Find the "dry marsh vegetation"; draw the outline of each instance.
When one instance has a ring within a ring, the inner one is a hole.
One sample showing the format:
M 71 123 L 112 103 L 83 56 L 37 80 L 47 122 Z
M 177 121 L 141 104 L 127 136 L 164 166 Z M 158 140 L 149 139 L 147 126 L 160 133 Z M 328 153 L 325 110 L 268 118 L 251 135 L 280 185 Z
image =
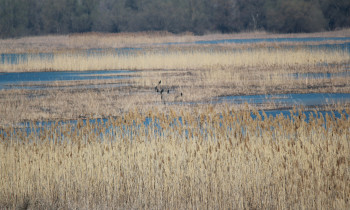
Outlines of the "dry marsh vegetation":
M 111 116 L 116 116 L 135 108 L 142 108 L 149 109 L 155 106 L 171 106 L 172 103 L 181 104 L 209 103 L 217 97 L 233 95 L 272 94 L 297 93 L 350 93 L 350 80 L 346 77 L 318 78 L 296 78 L 291 75 L 297 73 L 336 73 L 346 71 L 350 60 L 350 55 L 346 49 L 337 48 L 333 49 L 311 48 L 301 46 L 287 47 L 282 43 L 271 43 L 271 45 L 262 43 L 255 45 L 166 46 L 148 47 L 120 53 L 110 50 L 89 54 L 79 50 L 54 53 L 52 57 L 42 59 L 38 56 L 30 56 L 17 64 L 5 63 L 0 63 L 0 71 L 4 72 L 39 71 L 72 71 L 129 69 L 138 71 L 122 74 L 131 77 L 121 80 L 58 81 L 46 84 L 40 83 L 26 84 L 27 87 L 34 86 L 42 87 L 38 90 L 0 90 L 0 124 L 4 125 L 20 122 L 24 120 L 68 119 L 75 119 L 88 116 L 100 117 Z M 160 79 L 165 90 L 171 93 L 162 97 L 153 90 Z M 262 109 L 287 108 L 270 104 L 257 107 Z M 96 88 L 84 88 L 84 85 L 96 85 Z
M 212 106 L 204 109 L 192 109 L 191 112 L 170 110 L 169 114 L 165 115 L 154 109 L 143 114 L 138 111 L 129 112 L 117 118 L 110 118 L 106 123 L 97 123 L 78 121 L 76 125 L 55 123 L 39 131 L 36 123 L 32 122 L 30 136 L 21 130 L 3 129 L 0 136 L 0 206 L 7 208 L 15 208 L 44 209 L 49 208 L 72 209 L 76 208 L 97 209 L 125 208 L 176 209 L 194 208 L 209 209 L 348 209 L 350 204 L 350 160 L 349 149 L 350 121 L 344 114 L 339 120 L 332 119 L 331 115 L 310 118 L 309 122 L 304 122 L 305 116 L 302 112 L 294 111 L 291 119 L 282 117 L 260 119 L 263 115 L 259 115 L 256 119 L 251 118 L 250 110 L 237 111 L 224 108 L 221 114 L 216 113 Z M 146 118 L 153 121 L 147 125 L 143 123 Z
M 157 107 L 163 110 L 170 108 L 176 109 L 180 107 L 190 109 L 197 104 L 209 104 L 219 96 L 259 94 L 316 93 L 350 93 L 350 87 L 349 79 L 345 77 L 309 79 L 298 79 L 274 72 L 279 70 L 268 69 L 267 71 L 242 69 L 232 74 L 219 69 L 217 74 L 210 73 L 191 73 L 187 71 L 160 71 L 142 72 L 141 77 L 124 80 L 119 82 L 114 80 L 55 82 L 42 89 L 34 90 L 22 89 L 0 90 L 0 125 L 4 126 L 18 123 L 27 120 L 76 119 L 90 117 L 100 117 L 117 116 L 135 108 L 145 110 Z M 258 106 L 253 104 L 251 106 L 261 109 L 270 109 L 291 108 L 278 104 L 262 104 Z M 160 79 L 162 83 L 161 88 L 166 90 L 162 97 L 159 93 L 155 92 L 154 88 Z M 84 88 L 84 85 L 96 86 L 96 88 Z M 229 107 L 238 107 L 233 102 Z M 215 104 L 219 108 L 226 104 Z M 116 87 L 107 87 L 110 85 L 121 85 Z M 97 85 L 108 86 L 101 88 Z M 345 107 L 349 105 L 343 104 L 341 106 Z M 170 90 L 168 95 L 167 90 Z
M 0 89 L 0 208 L 41 209 L 188 209 L 349 209 L 350 205 L 350 137 L 349 104 L 332 104 L 324 108 L 338 111 L 343 115 L 336 119 L 333 114 L 322 116 L 317 110 L 307 121 L 303 109 L 293 110 L 290 118 L 281 115 L 268 118 L 266 114 L 259 114 L 255 109 L 269 109 L 290 108 L 276 104 L 246 105 L 224 104 L 206 105 L 219 96 L 265 94 L 302 93 L 350 93 L 350 77 L 312 78 L 291 76 L 295 73 L 336 73 L 346 71 L 349 65 L 350 54 L 343 49 L 311 49 L 301 46 L 289 47 L 284 44 L 222 45 L 198 46 L 149 46 L 156 43 L 192 41 L 212 39 L 252 37 L 257 38 L 275 36 L 264 33 L 229 35 L 207 35 L 199 38 L 186 33 L 182 37 L 164 33 L 151 34 L 80 34 L 68 36 L 36 37 L 0 41 L 0 52 L 53 52 L 53 59 L 39 59 L 34 56 L 15 64 L 1 62 L 0 71 L 5 72 L 130 69 L 137 71 L 125 74 L 130 77 L 120 80 L 57 81 L 46 84 L 34 82 L 23 86 L 40 86 L 40 89 Z M 143 47 L 133 53 L 118 54 L 110 50 L 90 56 L 80 50 L 94 47 L 106 48 L 125 47 Z M 349 29 L 331 36 L 349 36 Z M 308 34 L 308 36 L 329 36 L 330 34 Z M 163 89 L 163 96 L 154 90 L 159 90 Z M 257 117 L 253 119 L 250 112 L 256 113 Z M 97 122 L 96 118 L 105 119 Z
M 45 59 L 38 56 L 34 57 L 31 56 L 14 64 L 5 62 L 0 65 L 0 71 L 5 72 L 40 71 L 78 71 L 101 70 L 113 70 L 117 69 L 132 70 L 151 70 L 155 69 L 172 70 L 206 70 L 223 68 L 227 69 L 256 67 L 257 68 L 294 66 L 295 68 L 302 67 L 310 67 L 323 65 L 340 64 L 348 63 L 350 59 L 349 53 L 343 50 L 313 50 L 302 48 L 291 49 L 281 48 L 271 48 L 267 47 L 251 49 L 235 50 L 218 50 L 214 47 L 211 49 L 190 49 L 184 50 L 181 48 L 175 47 L 164 49 L 162 48 L 153 50 L 149 49 L 145 49 L 127 54 L 117 54 L 109 53 L 97 55 L 89 55 L 78 53 L 63 53 L 54 54 L 53 58 Z
M 208 34 L 200 36 L 196 36 L 190 33 L 186 33 L 177 35 L 166 32 L 151 32 L 129 33 L 89 33 L 65 35 L 46 36 L 26 37 L 14 39 L 6 39 L 0 40 L 0 53 L 25 53 L 30 52 L 34 53 L 41 52 L 52 52 L 67 51 L 79 49 L 101 48 L 104 49 L 128 47 L 143 47 L 155 44 L 168 43 L 180 43 L 207 40 L 261 38 L 286 38 L 321 37 L 350 37 L 350 29 L 343 29 L 343 30 L 327 32 L 301 34 L 276 34 L 260 31 L 246 33 L 228 34 Z

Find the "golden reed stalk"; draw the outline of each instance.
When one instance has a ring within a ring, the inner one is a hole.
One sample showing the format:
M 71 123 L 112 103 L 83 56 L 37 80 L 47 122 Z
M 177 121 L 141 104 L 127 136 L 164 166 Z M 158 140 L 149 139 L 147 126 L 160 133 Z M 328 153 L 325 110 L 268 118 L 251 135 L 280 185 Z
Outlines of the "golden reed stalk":
M 274 67 L 278 66 L 283 67 L 297 66 L 306 67 L 304 66 L 313 67 L 317 65 L 331 64 L 335 63 L 340 64 L 349 62 L 350 54 L 340 50 L 319 50 L 310 52 L 310 50 L 301 48 L 290 50 L 281 48 L 276 49 L 260 48 L 262 49 L 233 51 L 225 50 L 221 50 L 210 52 L 202 49 L 191 51 L 184 51 L 175 49 L 168 51 L 161 50 L 157 51 L 145 49 L 139 52 L 123 55 L 109 53 L 91 56 L 79 53 L 56 53 L 52 59 L 43 59 L 39 57 L 30 57 L 15 64 L 7 63 L 0 64 L 0 71 L 7 72 L 36 71 L 66 71 L 111 70 L 121 69 L 130 70 L 150 70 L 154 69 L 177 70 L 192 70 L 196 69 L 203 70 L 216 70 L 224 68 Z
M 320 118 L 311 117 L 308 123 L 303 120 L 306 116 L 297 110 L 292 113 L 292 120 L 280 116 L 263 120 L 257 111 L 253 111 L 258 117 L 253 120 L 249 110 L 236 111 L 228 109 L 219 114 L 209 108 L 198 110 L 190 113 L 186 111 L 173 112 L 168 116 L 152 111 L 142 114 L 136 111 L 130 112 L 115 119 L 110 118 L 106 124 L 77 122 L 77 127 L 58 123 L 29 136 L 22 130 L 2 129 L 0 139 L 0 208 L 58 208 L 62 209 L 83 208 L 96 209 L 143 208 L 182 209 L 186 208 L 233 209 L 261 208 L 276 209 L 347 209 L 350 204 L 349 166 L 350 162 L 349 148 L 350 120 L 343 114 L 342 118 L 336 120 L 328 116 Z M 152 121 L 147 127 L 142 122 L 146 118 L 158 121 L 156 126 Z M 35 130 L 39 127 L 33 123 L 31 129 Z M 175 118 L 178 124 L 172 124 Z M 179 118 L 185 123 L 181 125 Z

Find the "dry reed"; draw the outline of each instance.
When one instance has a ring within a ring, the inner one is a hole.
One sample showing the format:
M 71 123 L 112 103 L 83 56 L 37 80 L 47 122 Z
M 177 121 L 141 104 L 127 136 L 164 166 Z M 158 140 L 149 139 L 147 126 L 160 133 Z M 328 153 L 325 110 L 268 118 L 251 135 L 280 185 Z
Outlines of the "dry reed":
M 61 88 L 66 86 L 77 85 L 77 81 L 48 84 L 59 88 L 43 90 L 0 90 L 0 208 L 43 209 L 59 208 L 64 209 L 119 209 L 123 208 L 182 209 L 188 208 L 207 209 L 350 209 L 350 162 L 349 147 L 350 121 L 343 112 L 341 119 L 336 119 L 330 115 L 315 117 L 311 115 L 308 122 L 303 121 L 306 117 L 301 110 L 294 110 L 291 119 L 280 116 L 268 119 L 266 114 L 247 109 L 248 105 L 187 106 L 181 103 L 203 101 L 207 103 L 215 97 L 225 95 L 255 94 L 301 92 L 350 92 L 348 78 L 293 79 L 289 74 L 299 72 L 340 72 L 349 62 L 349 55 L 340 50 L 323 50 L 311 51 L 302 47 L 291 50 L 280 48 L 271 49 L 262 44 L 250 49 L 243 47 L 184 48 L 148 48 L 138 53 L 120 55 L 107 53 L 96 56 L 88 56 L 77 49 L 84 49 L 96 46 L 105 47 L 114 42 L 110 47 L 141 46 L 155 43 L 154 38 L 164 37 L 157 43 L 164 42 L 202 39 L 194 36 L 177 37 L 167 34 L 132 36 L 128 34 L 111 35 L 92 34 L 54 37 L 39 37 L 0 41 L 0 52 L 28 52 L 55 51 L 54 60 L 39 60 L 33 57 L 16 65 L 9 63 L 0 64 L 0 70 L 8 72 L 17 71 L 139 69 L 140 78 L 129 78 L 128 87 L 83 89 Z M 171 91 L 164 102 L 153 88 L 162 79 L 162 87 Z M 79 84 L 108 84 L 116 81 L 81 81 Z M 76 122 L 60 122 L 52 119 L 80 119 Z M 10 124 L 28 121 L 27 129 L 20 124 Z M 338 108 L 341 113 L 346 107 L 341 103 Z M 225 36 L 207 35 L 213 39 Z M 97 117 L 109 119 L 95 122 Z M 251 111 L 257 115 L 256 119 L 251 118 Z M 250 36 L 270 36 L 265 34 L 254 34 Z M 26 43 L 23 49 L 15 48 L 22 44 Z M 57 41 L 50 46 L 48 39 Z
M 349 169 L 350 162 L 349 149 L 350 120 L 344 116 L 336 121 L 328 115 L 324 117 L 311 117 L 309 122 L 302 121 L 306 116 L 296 109 L 292 114 L 292 120 L 281 116 L 267 119 L 265 114 L 259 115 L 257 111 L 252 111 L 258 115 L 257 119 L 252 118 L 249 110 L 237 111 L 223 108 L 220 115 L 211 106 L 204 109 L 194 109 L 190 112 L 172 110 L 169 115 L 165 115 L 154 109 L 143 114 L 136 110 L 125 114 L 117 118 L 111 118 L 104 123 L 78 121 L 76 125 L 55 123 L 40 130 L 36 123 L 32 122 L 30 128 L 33 132 L 29 135 L 23 130 L 7 128 L 1 129 L 0 140 L 0 206 L 4 208 L 58 208 L 62 209 L 83 208 L 95 209 L 126 208 L 159 208 L 182 209 L 186 208 L 227 209 L 267 208 L 280 209 L 348 209 L 350 205 L 350 176 Z M 148 126 L 142 122 L 147 118 L 153 120 Z M 260 119 L 265 116 L 265 121 Z
M 276 34 L 264 32 L 236 33 L 238 34 L 208 34 L 201 36 L 195 36 L 190 33 L 186 33 L 177 35 L 166 32 L 153 32 L 131 33 L 118 33 L 114 34 L 98 33 L 88 33 L 65 35 L 46 36 L 26 37 L 15 39 L 10 39 L 0 40 L 0 53 L 29 53 L 66 51 L 78 49 L 101 48 L 103 49 L 129 47 L 141 47 L 150 46 L 155 44 L 168 43 L 180 43 L 206 40 L 235 39 L 269 38 L 270 38 L 321 37 L 350 37 L 350 29 L 344 29 L 342 30 L 318 33 L 296 34 Z
M 64 53 L 55 54 L 52 58 L 46 59 L 31 56 L 14 64 L 5 62 L 0 65 L 0 71 L 7 72 L 38 71 L 66 71 L 111 70 L 119 69 L 132 70 L 149 70 L 154 69 L 177 70 L 209 70 L 222 68 L 226 69 L 259 67 L 257 68 L 276 67 L 311 67 L 323 65 L 340 64 L 348 63 L 350 59 L 350 54 L 342 50 L 312 50 L 300 48 L 294 49 L 278 49 L 260 48 L 252 50 L 229 51 L 229 50 L 207 52 L 207 50 L 201 50 L 185 51 L 174 49 L 168 51 L 160 50 L 143 50 L 128 54 L 113 54 L 109 53 L 91 56 L 79 53 Z

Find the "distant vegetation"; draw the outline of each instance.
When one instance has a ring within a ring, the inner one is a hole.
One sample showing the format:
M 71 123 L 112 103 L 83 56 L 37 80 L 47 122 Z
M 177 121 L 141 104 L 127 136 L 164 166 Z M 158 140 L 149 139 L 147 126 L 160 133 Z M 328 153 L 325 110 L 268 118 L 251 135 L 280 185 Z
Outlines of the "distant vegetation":
M 163 31 L 167 31 L 175 33 L 190 32 L 201 34 L 208 32 L 221 32 L 225 33 L 252 30 L 264 30 L 283 33 L 302 32 L 311 32 L 337 29 L 350 26 L 350 1 L 345 0 L 225 0 L 0 0 L 0 38 L 34 35 L 75 33 L 95 31 L 106 32 Z

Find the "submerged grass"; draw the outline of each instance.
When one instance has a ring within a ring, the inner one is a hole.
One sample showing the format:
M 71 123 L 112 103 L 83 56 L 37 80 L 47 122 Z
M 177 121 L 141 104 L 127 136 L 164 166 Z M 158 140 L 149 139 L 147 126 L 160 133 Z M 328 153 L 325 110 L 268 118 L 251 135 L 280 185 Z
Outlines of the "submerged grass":
M 344 116 L 339 119 L 334 119 L 330 116 L 313 118 L 307 123 L 302 120 L 306 117 L 296 109 L 293 113 L 291 119 L 280 116 L 263 120 L 256 110 L 258 116 L 255 120 L 251 118 L 250 110 L 237 111 L 223 108 L 219 115 L 211 106 L 204 109 L 194 109 L 190 112 L 182 110 L 172 110 L 166 115 L 154 109 L 143 114 L 137 111 L 127 113 L 117 118 L 111 118 L 105 123 L 94 123 L 79 121 L 76 126 L 56 123 L 41 129 L 40 133 L 27 134 L 20 130 L 2 128 L 0 138 L 0 206 L 6 208 L 54 208 L 67 209 L 78 208 L 101 209 L 120 208 L 183 209 L 187 208 L 226 209 L 254 209 L 258 208 L 279 209 L 348 209 L 350 205 L 350 157 L 349 150 L 350 120 Z M 147 118 L 153 120 L 148 126 L 142 122 Z M 32 130 L 37 132 L 37 125 L 33 121 Z

